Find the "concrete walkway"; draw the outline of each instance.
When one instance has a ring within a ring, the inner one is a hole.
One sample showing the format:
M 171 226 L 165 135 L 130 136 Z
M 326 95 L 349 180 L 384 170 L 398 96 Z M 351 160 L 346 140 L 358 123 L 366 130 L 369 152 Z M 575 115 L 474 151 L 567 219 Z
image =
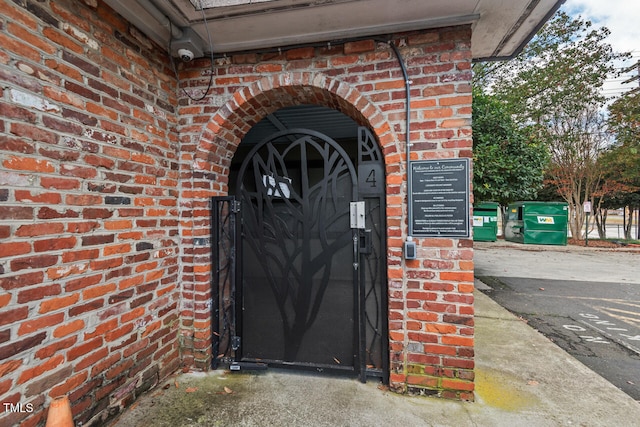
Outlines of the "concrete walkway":
M 155 390 L 143 397 L 112 425 L 120 427 L 243 426 L 436 426 L 618 426 L 637 426 L 640 421 L 640 404 L 586 367 L 480 292 L 476 292 L 476 401 L 472 403 L 452 401 L 429 397 L 403 396 L 387 391 L 373 380 L 363 385 L 356 380 L 274 370 L 253 374 L 239 374 L 222 372 L 182 374 L 160 384 Z

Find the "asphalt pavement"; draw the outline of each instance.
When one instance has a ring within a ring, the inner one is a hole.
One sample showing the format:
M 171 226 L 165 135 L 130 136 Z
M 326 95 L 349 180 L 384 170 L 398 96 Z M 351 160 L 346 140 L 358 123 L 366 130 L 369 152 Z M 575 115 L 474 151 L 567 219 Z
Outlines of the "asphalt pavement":
M 640 400 L 640 277 L 637 273 L 640 253 L 629 250 L 605 250 L 592 248 L 535 246 L 510 244 L 501 241 L 494 244 L 476 244 L 476 276 L 491 287 L 484 290 L 492 299 L 518 316 L 570 354 L 636 400 Z
M 476 291 L 475 345 L 476 353 L 475 402 L 461 402 L 429 397 L 399 395 L 388 391 L 374 380 L 363 384 L 354 379 L 279 370 L 237 374 L 221 370 L 205 373 L 192 372 L 173 376 L 142 397 L 111 425 L 127 427 L 234 426 L 467 426 L 590 426 L 636 427 L 640 418 L 640 404 L 531 327 L 522 319 L 503 308 L 482 292 Z M 586 259 L 569 250 L 565 252 L 572 262 L 560 261 L 559 252 L 545 248 L 526 248 L 525 252 L 538 253 L 535 261 L 518 260 L 521 248 L 477 247 L 476 267 L 479 273 L 489 276 L 493 268 L 512 277 L 543 275 L 550 278 L 561 276 L 578 280 L 586 274 L 591 275 L 591 266 L 583 264 L 585 259 L 598 262 L 602 254 L 585 253 Z M 625 270 L 621 263 L 615 272 L 603 273 L 603 277 L 616 275 L 625 280 L 633 269 Z M 555 261 L 565 267 L 546 267 L 543 260 Z M 504 266 L 498 261 L 503 258 L 510 260 L 510 264 Z M 486 255 L 491 260 L 486 267 L 481 260 Z M 638 254 L 628 260 L 639 260 Z M 479 287 L 485 288 L 485 284 L 478 282 Z

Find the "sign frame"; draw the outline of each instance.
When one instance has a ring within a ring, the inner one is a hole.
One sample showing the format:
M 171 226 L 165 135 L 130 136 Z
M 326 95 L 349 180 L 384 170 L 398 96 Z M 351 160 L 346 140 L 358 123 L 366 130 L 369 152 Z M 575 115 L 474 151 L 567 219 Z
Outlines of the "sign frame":
M 471 233 L 470 220 L 470 162 L 468 158 L 410 161 L 409 169 L 409 236 L 421 237 L 456 238 L 470 238 Z

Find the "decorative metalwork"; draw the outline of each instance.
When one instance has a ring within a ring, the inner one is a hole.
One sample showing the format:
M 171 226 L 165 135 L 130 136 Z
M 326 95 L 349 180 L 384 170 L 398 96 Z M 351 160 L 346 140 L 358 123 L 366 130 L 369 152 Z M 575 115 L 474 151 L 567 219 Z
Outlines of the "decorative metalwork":
M 368 235 L 370 250 L 362 252 L 360 263 L 362 265 L 360 281 L 364 300 L 362 304 L 364 308 L 360 314 L 362 341 L 360 350 L 363 355 L 361 359 L 361 380 L 365 370 L 368 375 L 382 376 L 383 380 L 388 381 L 388 349 L 386 277 L 386 261 L 385 184 L 383 168 L 384 162 L 376 140 L 369 130 L 361 126 L 358 130 L 358 159 L 359 181 L 359 195 L 365 201 L 366 211 L 366 231 Z
M 213 347 L 212 368 L 216 369 L 219 363 L 231 363 L 235 357 L 234 353 L 237 347 L 233 344 L 237 335 L 236 328 L 236 303 L 235 294 L 236 288 L 235 284 L 236 270 L 236 215 L 238 211 L 238 202 L 232 197 L 214 197 L 211 202 L 212 280 L 212 343 Z
M 331 335 L 330 331 L 312 330 L 318 316 L 327 317 L 329 310 L 323 304 L 326 291 L 337 292 L 337 259 L 344 256 L 344 249 L 349 247 L 352 238 L 348 223 L 349 203 L 356 195 L 356 172 L 346 152 L 334 141 L 319 133 L 306 130 L 291 130 L 278 133 L 259 144 L 249 153 L 239 171 L 236 191 L 243 203 L 243 295 L 244 307 L 251 306 L 253 319 L 245 319 L 243 357 L 324 364 L 347 357 L 349 351 L 333 348 L 335 355 L 322 356 L 314 351 L 315 343 L 309 342 L 302 346 L 309 333 L 317 339 L 323 339 Z M 278 320 L 263 302 L 270 299 L 278 307 Z M 271 288 L 271 296 L 264 294 L 265 287 Z M 270 342 L 264 342 L 263 336 L 271 334 Z M 270 327 L 269 331 L 258 331 L 261 326 Z M 273 330 L 279 325 L 280 334 Z M 329 321 L 333 327 L 340 326 Z
M 216 233 L 214 239 L 214 282 L 217 292 L 214 302 L 214 353 L 217 361 L 256 362 L 322 369 L 348 370 L 357 373 L 364 382 L 367 375 L 388 378 L 388 354 L 386 304 L 386 262 L 385 185 L 383 160 L 375 138 L 366 128 L 359 128 L 357 138 L 343 146 L 325 135 L 307 129 L 292 129 L 276 133 L 255 145 L 244 158 L 238 172 L 231 177 L 235 185 L 235 198 L 242 205 L 237 220 L 238 237 L 236 241 L 236 217 L 232 198 L 218 199 L 212 223 Z M 365 229 L 350 229 L 350 201 L 365 201 Z M 235 270 L 236 282 L 231 279 Z

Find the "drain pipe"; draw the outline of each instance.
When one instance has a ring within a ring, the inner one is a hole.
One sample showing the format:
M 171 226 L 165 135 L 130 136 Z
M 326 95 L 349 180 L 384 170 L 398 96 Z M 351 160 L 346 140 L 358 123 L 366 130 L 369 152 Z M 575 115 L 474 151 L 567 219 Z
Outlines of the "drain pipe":
M 416 259 L 417 255 L 416 245 L 411 234 L 411 226 L 410 222 L 413 215 L 413 208 L 411 203 L 412 181 L 410 166 L 411 152 L 410 129 L 411 121 L 410 117 L 411 107 L 410 108 L 411 98 L 410 92 L 411 86 L 411 80 L 409 79 L 405 63 L 397 46 L 393 41 L 387 41 L 394 52 L 400 65 L 405 83 L 406 100 L 405 111 L 406 119 L 405 123 L 406 133 L 406 141 L 405 145 L 406 155 L 406 169 L 407 191 L 407 207 L 408 223 L 407 240 L 405 241 L 404 250 L 405 259 Z

